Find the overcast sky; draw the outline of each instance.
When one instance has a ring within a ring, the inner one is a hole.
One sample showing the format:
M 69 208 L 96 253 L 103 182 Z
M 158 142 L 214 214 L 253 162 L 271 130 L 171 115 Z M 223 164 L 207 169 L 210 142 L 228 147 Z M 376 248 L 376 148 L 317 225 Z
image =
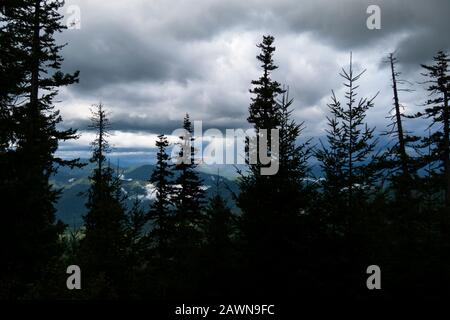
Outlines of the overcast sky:
M 193 120 L 202 120 L 204 128 L 247 128 L 250 81 L 260 76 L 257 45 L 266 33 L 275 36 L 275 62 L 280 68 L 273 73 L 274 80 L 289 86 L 294 103 L 296 121 L 306 121 L 305 137 L 321 137 L 326 126 L 327 105 L 332 88 L 342 97 L 342 81 L 339 77 L 340 69 L 348 65 L 349 53 L 353 52 L 354 63 L 357 70 L 368 69 L 360 82 L 360 94 L 367 97 L 380 92 L 368 117 L 369 124 L 377 127 L 378 132 L 385 130 L 387 115 L 392 104 L 389 71 L 383 60 L 389 52 L 397 50 L 403 77 L 413 83 L 414 93 L 403 93 L 400 98 L 408 111 L 414 112 L 424 100 L 420 63 L 428 63 L 437 50 L 449 50 L 448 36 L 450 29 L 450 1 L 446 0 L 359 0 L 137 0 L 66 0 L 66 8 L 72 5 L 79 6 L 81 14 L 81 29 L 68 30 L 59 36 L 60 41 L 69 43 L 63 52 L 65 71 L 81 70 L 80 83 L 60 92 L 58 107 L 62 113 L 65 125 L 80 129 L 83 135 L 79 141 L 61 145 L 62 155 L 80 154 L 84 157 L 92 135 L 85 132 L 89 119 L 89 107 L 101 100 L 111 112 L 111 121 L 115 130 L 112 140 L 116 154 L 125 157 L 136 155 L 143 159 L 150 154 L 156 134 L 169 134 L 182 123 L 183 116 L 187 111 Z M 367 7 L 373 3 L 381 7 L 381 30 L 370 30 L 366 27 Z M 419 122 L 408 124 L 410 130 L 423 130 Z

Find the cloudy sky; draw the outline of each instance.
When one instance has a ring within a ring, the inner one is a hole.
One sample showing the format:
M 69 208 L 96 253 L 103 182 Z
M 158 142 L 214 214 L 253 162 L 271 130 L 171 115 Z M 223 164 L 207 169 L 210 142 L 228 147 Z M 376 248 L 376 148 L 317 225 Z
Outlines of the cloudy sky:
M 159 133 L 169 134 L 180 126 L 184 114 L 188 112 L 193 120 L 202 120 L 204 128 L 248 128 L 246 121 L 250 99 L 250 82 L 261 74 L 255 57 L 258 53 L 257 43 L 267 34 L 275 35 L 275 61 L 279 68 L 273 75 L 274 79 L 290 87 L 291 97 L 295 99 L 295 118 L 306 123 L 305 137 L 321 137 L 326 126 L 327 105 L 332 88 L 342 97 L 342 81 L 339 76 L 340 69 L 348 65 L 349 53 L 353 51 L 353 58 L 356 70 L 368 69 L 360 83 L 360 95 L 370 96 L 380 92 L 368 117 L 368 122 L 380 132 L 385 130 L 387 115 L 392 104 L 389 71 L 383 60 L 389 52 L 397 51 L 403 78 L 412 82 L 415 92 L 402 94 L 401 99 L 408 112 L 418 110 L 424 98 L 420 64 L 429 62 L 437 50 L 449 48 L 448 33 L 450 29 L 450 2 L 446 0 L 340 0 L 136 0 L 66 0 L 65 12 L 70 6 L 77 6 L 81 14 L 81 29 L 67 30 L 58 39 L 69 44 L 64 50 L 64 69 L 68 71 L 81 70 L 80 83 L 60 92 L 58 107 L 62 113 L 65 125 L 80 129 L 82 136 L 78 141 L 63 144 L 59 152 L 64 156 L 77 155 L 88 156 L 87 149 L 93 133 L 85 132 L 89 122 L 90 106 L 101 101 L 107 106 L 115 131 L 111 139 L 116 157 L 142 159 L 152 155 L 155 137 Z M 372 3 L 381 7 L 381 30 L 370 30 L 366 27 L 367 9 Z M 423 124 L 417 122 L 408 124 L 410 130 L 423 131 Z M 70 20 L 71 12 L 65 18 Z

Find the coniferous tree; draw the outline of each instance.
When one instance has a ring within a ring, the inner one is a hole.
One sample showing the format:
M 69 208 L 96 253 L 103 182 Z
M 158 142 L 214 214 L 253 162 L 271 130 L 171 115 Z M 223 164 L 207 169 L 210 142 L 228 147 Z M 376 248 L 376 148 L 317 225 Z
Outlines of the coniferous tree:
M 152 238 L 156 243 L 157 254 L 162 258 L 167 256 L 168 243 L 170 240 L 170 232 L 173 232 L 173 206 L 171 198 L 174 190 L 172 182 L 173 173 L 171 170 L 171 165 L 169 164 L 170 156 L 165 150 L 170 146 L 166 136 L 160 134 L 156 142 L 156 146 L 158 149 L 156 167 L 151 176 L 150 181 L 155 186 L 155 199 L 151 206 L 149 217 L 153 224 Z
M 125 272 L 126 260 L 126 226 L 127 218 L 125 213 L 124 200 L 121 194 L 121 185 L 120 180 L 107 161 L 106 155 L 110 149 L 107 139 L 109 135 L 110 123 L 103 105 L 99 103 L 92 112 L 92 129 L 97 130 L 97 138 L 92 142 L 93 152 L 90 162 L 97 164 L 90 177 L 91 184 L 88 193 L 88 200 L 86 204 L 88 212 L 84 217 L 85 227 L 85 236 L 81 243 L 80 256 L 85 276 L 88 280 L 89 286 L 86 291 L 93 297 L 120 297 L 123 293 L 126 285 Z
M 128 258 L 128 262 L 133 265 L 138 265 L 144 252 L 146 243 L 145 242 L 144 231 L 145 227 L 148 222 L 148 216 L 142 208 L 142 203 L 137 196 L 133 201 L 131 207 L 128 211 L 126 219 L 126 232 L 127 244 L 129 252 Z
M 212 254 L 216 257 L 216 261 L 220 262 L 227 253 L 225 252 L 231 248 L 231 238 L 233 233 L 234 223 L 234 217 L 231 211 L 228 207 L 223 197 L 217 192 L 210 200 L 208 207 L 206 209 L 206 215 L 205 232 L 206 240 Z
M 234 252 L 234 238 L 235 234 L 236 218 L 227 205 L 226 201 L 221 195 L 219 190 L 222 178 L 218 174 L 215 179 L 216 181 L 216 190 L 214 195 L 209 201 L 209 203 L 205 210 L 205 221 L 203 229 L 205 240 L 204 253 L 206 257 L 206 262 L 203 267 L 206 287 L 205 289 L 212 295 L 217 296 L 223 296 L 232 293 L 235 289 L 235 283 L 232 271 L 235 266 L 233 260 L 236 259 Z
M 280 202 L 281 206 L 280 211 L 288 213 L 287 219 L 289 219 L 289 213 L 299 213 L 306 210 L 309 204 L 311 194 L 313 190 L 305 181 L 308 175 L 309 171 L 308 161 L 312 151 L 309 140 L 303 143 L 298 141 L 305 127 L 303 122 L 299 124 L 292 119 L 292 108 L 293 100 L 289 96 L 289 90 L 285 90 L 279 103 L 281 114 L 279 149 L 279 171 L 275 177 L 278 181 L 279 192 L 281 197 Z M 296 218 L 296 215 L 291 216 Z
M 423 163 L 432 167 L 435 179 L 441 187 L 443 191 L 443 203 L 446 207 L 450 207 L 450 110 L 449 112 L 450 89 L 449 56 L 445 52 L 441 51 L 434 56 L 434 65 L 422 65 L 426 72 L 422 74 L 429 79 L 425 83 L 429 85 L 427 89 L 430 94 L 430 98 L 425 102 L 425 110 L 416 114 L 416 118 L 422 117 L 431 120 L 430 128 L 434 128 L 430 136 L 423 138 L 420 147 L 431 152 L 428 156 L 425 152 Z
M 365 121 L 366 113 L 373 105 L 375 97 L 356 100 L 358 86 L 356 82 L 364 74 L 365 70 L 358 74 L 354 73 L 351 57 L 349 70 L 342 69 L 341 77 L 347 82 L 343 83 L 347 89 L 345 93 L 346 103 L 343 107 L 333 91 L 331 99 L 332 101 L 328 106 L 332 116 L 328 118 L 329 129 L 327 131 L 327 145 L 322 144 L 323 148 L 316 152 L 316 157 L 321 163 L 325 176 L 323 188 L 325 196 L 333 196 L 327 202 L 333 202 L 343 198 L 342 204 L 347 208 L 348 212 L 358 208 L 358 203 L 363 204 L 368 198 L 369 192 L 373 187 L 377 177 L 374 172 L 373 163 L 374 159 L 373 154 L 376 144 L 374 137 L 374 129 L 369 127 Z M 355 217 L 347 216 L 344 223 L 348 228 Z
M 408 92 L 412 90 L 399 87 L 407 82 L 400 78 L 401 73 L 396 69 L 397 59 L 393 53 L 390 53 L 387 60 L 390 67 L 393 93 L 393 99 L 394 105 L 390 112 L 391 113 L 390 120 L 389 129 L 387 133 L 393 140 L 392 146 L 390 146 L 383 157 L 382 164 L 388 171 L 388 176 L 395 194 L 396 200 L 407 202 L 411 199 L 412 193 L 413 181 L 416 171 L 414 158 L 407 153 L 407 148 L 414 148 L 414 143 L 418 141 L 417 137 L 409 135 L 406 131 L 404 125 L 404 119 L 408 117 L 404 115 L 403 108 L 400 101 L 399 92 L 404 91 Z
M 173 170 L 175 178 L 172 199 L 174 206 L 174 214 L 172 222 L 173 228 L 171 232 L 172 238 L 171 249 L 173 262 L 172 279 L 177 279 L 172 288 L 177 295 L 188 296 L 194 294 L 199 291 L 199 259 L 202 240 L 202 234 L 201 229 L 204 222 L 203 205 L 204 207 L 204 190 L 202 184 L 203 183 L 195 169 L 197 166 L 195 158 L 196 150 L 194 146 L 193 128 L 188 114 L 186 114 L 183 124 L 183 133 L 180 137 L 179 145 L 180 149 L 177 155 L 176 162 Z
M 278 68 L 274 63 L 273 58 L 273 54 L 276 48 L 273 46 L 274 36 L 264 36 L 262 42 L 256 46 L 261 49 L 261 53 L 257 57 L 258 61 L 262 63 L 261 68 L 264 70 L 262 76 L 257 80 L 251 81 L 254 88 L 249 91 L 255 95 L 249 108 L 249 115 L 248 119 L 249 123 L 253 124 L 256 130 L 263 129 L 267 129 L 268 130 L 278 128 L 281 122 L 281 114 L 279 106 L 276 100 L 277 96 L 283 92 L 281 85 L 277 82 L 271 79 L 271 73 Z
M 6 185 L 5 206 L 9 208 L 8 213 L 3 216 L 3 223 L 7 228 L 2 229 L 2 261 L 7 261 L 3 264 L 2 277 L 6 278 L 2 283 L 4 287 L 1 293 L 15 297 L 20 296 L 30 289 L 38 279 L 44 281 L 52 273 L 50 266 L 61 253 L 58 238 L 63 229 L 63 224 L 55 224 L 55 210 L 54 205 L 60 193 L 49 184 L 49 177 L 56 172 L 57 165 L 78 165 L 78 161 L 67 161 L 55 156 L 59 142 L 77 138 L 76 131 L 71 129 L 62 131 L 56 127 L 62 120 L 58 111 L 54 110 L 53 101 L 58 92 L 58 88 L 77 82 L 78 73 L 72 74 L 65 74 L 60 71 L 63 59 L 60 54 L 62 46 L 56 44 L 55 35 L 66 28 L 62 23 L 62 17 L 58 11 L 63 3 L 56 1 L 22 0 L 12 2 L 2 19 L 2 40 L 5 40 L 5 48 L 2 43 L 2 59 L 7 61 L 2 72 L 12 75 L 10 84 L 6 87 L 12 95 L 6 100 L 10 105 L 6 110 L 7 117 L 12 117 L 14 125 L 7 138 L 7 144 L 13 137 L 14 147 L 8 152 Z M 2 113 L 5 115 L 5 96 L 2 91 Z
M 383 242 L 385 247 L 389 247 L 392 249 L 383 252 L 384 259 L 383 264 L 387 272 L 400 273 L 405 262 L 419 266 L 423 260 L 424 248 L 424 241 L 427 237 L 425 226 L 429 217 L 421 213 L 426 206 L 428 194 L 429 186 L 425 187 L 429 180 L 426 176 L 420 177 L 418 170 L 420 163 L 420 158 L 413 153 L 414 149 L 418 146 L 419 138 L 410 134 L 405 128 L 406 120 L 414 117 L 405 114 L 401 102 L 400 92 L 409 92 L 413 90 L 404 87 L 410 83 L 402 79 L 397 67 L 398 60 L 394 53 L 390 53 L 386 61 L 389 66 L 391 77 L 391 85 L 393 92 L 393 106 L 388 117 L 391 121 L 385 134 L 390 138 L 389 145 L 380 159 L 380 166 L 387 176 L 388 183 L 385 187 L 385 203 L 378 210 L 383 212 L 384 223 L 382 233 Z M 391 281 L 391 291 L 399 290 L 408 286 L 403 277 Z M 419 278 L 413 269 L 408 271 L 412 273 L 403 272 L 405 278 Z M 427 211 L 432 212 L 428 206 Z
M 143 208 L 142 202 L 139 197 L 135 197 L 127 213 L 125 224 L 125 240 L 126 253 L 124 256 L 124 264 L 126 264 L 125 270 L 127 274 L 126 279 L 127 283 L 124 283 L 127 298 L 138 299 L 142 296 L 147 284 L 144 280 L 150 270 L 146 267 L 149 261 L 148 248 L 149 242 L 146 233 L 149 221 L 148 214 Z M 149 286 L 149 290 L 153 289 L 153 286 Z
M 12 117 L 12 109 L 15 101 L 19 95 L 24 93 L 22 86 L 24 79 L 24 68 L 23 66 L 24 52 L 18 47 L 19 41 L 17 34 L 12 31 L 11 21 L 8 24 L 8 18 L 4 15 L 0 15 L 0 43 L 2 44 L 0 48 L 0 149 L 2 157 L 6 155 L 6 151 L 8 151 L 13 143 L 15 129 L 14 125 L 14 121 Z
M 177 162 L 174 168 L 176 175 L 175 185 L 176 189 L 173 197 L 173 201 L 176 207 L 175 220 L 176 227 L 182 237 L 186 237 L 185 242 L 197 241 L 198 231 L 203 219 L 202 210 L 204 203 L 204 191 L 202 187 L 202 182 L 198 174 L 194 169 L 198 166 L 195 162 L 195 155 L 196 151 L 194 145 L 193 129 L 188 113 L 184 119 L 183 127 L 185 134 L 180 137 L 180 150 L 177 158 Z
M 275 266 L 276 255 L 280 250 L 279 219 L 276 208 L 280 204 L 274 202 L 273 195 L 279 185 L 274 185 L 274 176 L 261 174 L 262 164 L 258 160 L 257 163 L 248 163 L 248 172 L 240 176 L 240 193 L 237 200 L 238 206 L 243 211 L 240 221 L 243 255 L 247 261 L 245 266 L 248 290 L 258 292 L 259 288 L 257 279 L 266 274 L 271 287 L 275 281 L 274 277 L 276 273 Z M 258 80 L 251 81 L 254 87 L 250 91 L 254 96 L 250 105 L 248 121 L 254 126 L 256 136 L 254 141 L 258 147 L 251 146 L 249 140 L 247 141 L 248 149 L 248 158 L 252 152 L 258 152 L 265 138 L 267 141 L 267 153 L 271 155 L 269 135 L 272 129 L 279 129 L 281 122 L 281 111 L 276 99 L 283 91 L 280 84 L 271 78 L 272 72 L 278 68 L 274 63 L 273 56 L 275 49 L 273 45 L 274 37 L 264 35 L 262 43 L 256 45 L 261 51 L 257 58 L 261 62 L 262 74 Z M 263 130 L 267 130 L 266 137 Z
M 322 144 L 322 148 L 316 151 L 316 157 L 320 162 L 324 175 L 321 181 L 320 212 L 321 224 L 326 231 L 322 234 L 323 240 L 328 239 L 326 255 L 327 261 L 325 268 L 336 271 L 327 275 L 332 278 L 341 275 L 340 281 L 331 289 L 344 294 L 357 294 L 358 285 L 356 276 L 358 268 L 362 268 L 366 264 L 370 254 L 375 254 L 371 244 L 374 239 L 381 220 L 376 209 L 370 211 L 375 205 L 369 206 L 376 198 L 376 184 L 378 177 L 374 152 L 376 141 L 373 135 L 374 129 L 368 127 L 365 121 L 366 113 L 373 105 L 374 98 L 361 98 L 357 100 L 357 90 L 359 86 L 356 83 L 365 72 L 355 73 L 353 68 L 351 56 L 349 70 L 342 69 L 340 76 L 345 80 L 344 84 L 346 88 L 345 97 L 346 102 L 344 107 L 332 90 L 331 103 L 327 105 L 331 113 L 328 119 L 327 142 Z M 327 281 L 334 281 L 327 278 Z
M 254 163 L 249 163 L 247 173 L 241 175 L 240 182 L 240 192 L 237 201 L 242 213 L 240 221 L 240 227 L 246 263 L 249 289 L 259 294 L 272 291 L 276 288 L 286 284 L 287 280 L 284 276 L 290 273 L 281 271 L 296 267 L 296 250 L 299 239 L 298 235 L 299 217 L 306 207 L 304 180 L 307 171 L 308 145 L 298 145 L 298 139 L 302 130 L 302 124 L 298 125 L 291 118 L 291 113 L 290 109 L 292 102 L 279 83 L 271 79 L 272 72 L 278 68 L 273 63 L 274 43 L 273 36 L 264 36 L 262 43 L 258 45 L 262 52 L 256 57 L 262 64 L 262 76 L 257 80 L 251 83 L 255 86 L 250 92 L 255 95 L 249 108 L 249 115 L 248 120 L 254 127 L 256 133 L 257 151 L 264 147 L 273 163 L 278 162 L 279 166 L 278 171 L 273 175 L 264 175 L 261 170 L 267 166 L 258 161 Z M 273 141 L 279 145 L 279 150 L 273 149 L 271 132 L 272 128 L 279 131 L 279 141 Z M 265 289 L 261 288 L 259 280 L 265 274 L 267 279 Z M 281 102 L 277 100 L 280 94 L 283 94 Z
M 449 108 L 450 92 L 450 77 L 449 66 L 450 58 L 447 53 L 440 51 L 433 58 L 434 64 L 421 66 L 425 71 L 422 75 L 428 78 L 425 82 L 429 94 L 424 106 L 424 111 L 418 113 L 413 117 L 429 119 L 430 123 L 428 127 L 429 131 L 428 136 L 421 139 L 417 149 L 421 155 L 421 161 L 425 174 L 421 176 L 420 185 L 423 198 L 421 217 L 415 230 L 421 230 L 414 235 L 418 242 L 416 260 L 419 283 L 418 287 L 425 287 L 425 290 L 432 290 L 444 294 L 448 294 L 448 288 L 450 281 L 450 277 L 447 271 L 450 264 L 450 260 L 447 254 L 450 248 L 450 240 L 448 231 L 450 227 L 449 211 L 450 205 L 450 112 Z M 425 277 L 424 274 L 432 276 Z M 429 263 L 424 263 L 425 259 Z

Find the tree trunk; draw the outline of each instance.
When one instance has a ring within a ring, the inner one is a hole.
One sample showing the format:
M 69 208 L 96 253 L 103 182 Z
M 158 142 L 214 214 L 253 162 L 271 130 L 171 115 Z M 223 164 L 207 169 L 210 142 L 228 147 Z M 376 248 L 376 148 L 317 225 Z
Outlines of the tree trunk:
M 400 105 L 398 95 L 397 81 L 396 76 L 394 60 L 393 54 L 391 52 L 389 59 L 391 67 L 392 79 L 393 84 L 392 84 L 394 96 L 394 101 L 396 117 L 396 121 L 398 136 L 399 148 L 401 165 L 402 171 L 402 175 L 405 181 L 401 186 L 404 195 L 410 192 L 406 190 L 406 181 L 408 181 L 410 176 L 408 166 L 408 159 L 406 151 L 406 147 L 405 143 L 404 134 L 401 116 Z

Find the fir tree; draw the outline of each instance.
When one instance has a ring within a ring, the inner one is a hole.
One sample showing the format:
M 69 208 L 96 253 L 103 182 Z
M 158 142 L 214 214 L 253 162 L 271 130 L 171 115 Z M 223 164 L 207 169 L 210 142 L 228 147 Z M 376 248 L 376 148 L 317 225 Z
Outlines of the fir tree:
M 276 100 L 276 97 L 283 92 L 281 85 L 277 82 L 271 79 L 271 73 L 278 68 L 274 63 L 273 58 L 273 54 L 276 48 L 273 46 L 274 36 L 264 36 L 262 42 L 256 46 L 262 50 L 257 57 L 258 61 L 262 63 L 261 68 L 264 70 L 262 76 L 257 80 L 251 81 L 254 88 L 249 91 L 255 95 L 249 108 L 249 113 L 248 122 L 254 125 L 255 129 L 266 129 L 268 130 L 277 128 L 281 122 L 281 116 L 280 109 Z
M 344 204 L 351 211 L 357 207 L 357 202 L 364 202 L 367 198 L 376 181 L 377 176 L 374 171 L 374 159 L 373 155 L 376 144 L 374 137 L 374 129 L 369 127 L 365 121 L 366 113 L 372 107 L 375 97 L 356 100 L 358 86 L 356 83 L 364 73 L 365 70 L 358 74 L 354 73 L 351 57 L 349 70 L 342 69 L 341 77 L 347 82 L 343 83 L 347 89 L 345 96 L 346 102 L 344 108 L 332 90 L 331 102 L 328 106 L 332 116 L 328 118 L 327 145 L 322 143 L 323 148 L 316 152 L 316 156 L 320 163 L 325 174 L 324 187 L 325 194 L 333 197 L 326 201 L 333 202 L 341 198 L 345 200 Z M 346 221 L 350 224 L 350 216 Z
M 185 116 L 183 125 L 184 131 L 179 143 L 180 148 L 174 168 L 175 180 L 174 186 L 173 203 L 175 207 L 173 220 L 172 241 L 171 245 L 173 264 L 174 270 L 171 279 L 178 279 L 176 284 L 173 287 L 176 293 L 184 296 L 188 296 L 196 293 L 200 284 L 198 271 L 200 262 L 199 258 L 202 240 L 202 226 L 204 222 L 203 205 L 204 207 L 204 191 L 202 185 L 202 181 L 196 171 L 195 155 L 196 151 L 194 145 L 193 129 L 188 115 Z
M 209 199 L 209 203 L 205 210 L 205 223 L 203 229 L 205 237 L 204 253 L 206 257 L 206 262 L 203 266 L 204 270 L 206 289 L 211 295 L 218 296 L 223 296 L 227 294 L 231 294 L 234 290 L 234 278 L 232 272 L 235 264 L 233 260 L 236 259 L 234 252 L 235 248 L 234 240 L 236 231 L 236 216 L 232 213 L 225 200 L 220 193 L 220 186 L 222 179 L 218 174 L 215 179 L 216 183 L 216 190 L 214 195 Z
M 54 111 L 53 102 L 59 88 L 77 82 L 78 72 L 74 74 L 65 74 L 60 71 L 63 60 L 60 53 L 63 46 L 56 44 L 55 34 L 65 30 L 59 10 L 63 3 L 55 1 L 21 0 L 8 7 L 2 19 L 2 47 L 2 71 L 12 78 L 5 88 L 9 96 L 2 90 L 1 97 L 1 111 L 3 119 L 12 119 L 13 126 L 7 123 L 8 133 L 5 139 L 2 134 L 2 147 L 13 142 L 14 148 L 9 149 L 6 167 L 7 177 L 3 180 L 6 184 L 5 206 L 9 208 L 8 215 L 4 216 L 2 225 L 8 226 L 1 232 L 2 254 L 2 261 L 6 261 L 1 275 L 8 279 L 2 282 L 7 288 L 1 291 L 8 295 L 19 296 L 29 289 L 39 279 L 45 282 L 44 278 L 49 277 L 49 264 L 59 256 L 60 250 L 58 238 L 64 227 L 61 223 L 55 224 L 55 210 L 54 205 L 60 193 L 49 184 L 49 177 L 55 173 L 58 165 L 79 166 L 78 160 L 68 161 L 54 156 L 60 142 L 77 138 L 76 130 L 59 130 L 58 125 L 62 120 L 58 111 Z
M 409 162 L 408 155 L 406 151 L 406 145 L 403 121 L 403 114 L 401 109 L 401 105 L 399 99 L 399 90 L 398 85 L 403 81 L 399 79 L 400 73 L 395 69 L 397 60 L 393 53 L 390 53 L 388 57 L 391 71 L 391 76 L 393 93 L 394 107 L 392 111 L 394 111 L 394 115 L 390 118 L 394 120 L 391 125 L 391 129 L 390 134 L 394 135 L 398 140 L 395 145 L 395 149 L 389 153 L 394 153 L 398 156 L 399 160 L 399 167 L 402 169 L 400 174 L 406 182 L 410 177 Z M 401 190 L 406 194 L 405 190 Z
M 450 58 L 447 53 L 440 51 L 434 56 L 432 65 L 421 65 L 424 70 L 423 76 L 427 78 L 424 83 L 428 92 L 428 96 L 424 106 L 424 110 L 415 114 L 412 118 L 421 118 L 429 120 L 428 135 L 420 140 L 415 149 L 420 154 L 419 163 L 421 167 L 419 183 L 414 184 L 419 186 L 420 198 L 419 205 L 420 211 L 415 219 L 409 218 L 406 224 L 409 229 L 407 234 L 409 235 L 404 244 L 405 251 L 409 254 L 406 258 L 413 261 L 420 273 L 418 277 L 421 287 L 430 288 L 437 292 L 448 292 L 448 286 L 450 278 L 446 272 L 450 263 L 448 255 L 450 241 L 448 232 L 450 225 L 449 213 L 450 199 L 450 126 L 449 101 L 450 79 L 449 66 Z M 439 274 L 438 277 L 428 276 L 431 274 Z M 410 208 L 407 213 L 411 214 L 412 210 Z M 429 274 L 422 278 L 421 274 Z M 424 264 L 425 259 L 428 264 Z
M 221 176 L 217 175 L 216 178 L 216 191 L 213 197 L 209 200 L 209 204 L 205 210 L 206 215 L 205 230 L 204 232 L 208 248 L 210 248 L 211 253 L 216 257 L 217 262 L 220 262 L 227 253 L 226 251 L 231 248 L 232 237 L 234 233 L 235 217 L 227 205 L 225 199 L 221 196 L 220 191 Z
M 90 180 L 91 184 L 88 193 L 88 200 L 86 204 L 88 212 L 84 217 L 85 227 L 85 236 L 81 244 L 81 260 L 90 286 L 86 291 L 93 297 L 117 297 L 121 296 L 126 285 L 124 274 L 125 270 L 126 244 L 126 210 L 124 206 L 120 180 L 107 161 L 106 155 L 110 149 L 107 137 L 109 136 L 110 124 L 105 110 L 102 104 L 98 104 L 93 111 L 91 128 L 97 130 L 97 137 L 92 143 L 93 152 L 90 162 L 95 163 L 97 167 L 93 170 Z
M 131 208 L 128 211 L 126 219 L 126 232 L 127 244 L 129 251 L 128 259 L 133 265 L 137 265 L 139 261 L 140 261 L 146 246 L 145 241 L 145 227 L 148 222 L 148 217 L 146 213 L 142 208 L 142 201 L 137 197 L 133 200 Z
M 306 181 L 309 171 L 308 161 L 311 155 L 312 149 L 310 145 L 310 139 L 301 144 L 298 140 L 301 136 L 305 127 L 303 122 L 298 124 L 292 118 L 292 105 L 294 100 L 289 97 L 289 90 L 283 90 L 281 101 L 279 103 L 281 114 L 279 150 L 279 171 L 275 177 L 279 182 L 277 183 L 281 197 L 280 202 L 281 206 L 280 211 L 288 213 L 299 213 L 307 208 L 309 204 L 311 194 L 313 190 L 311 186 Z
M 168 138 L 163 135 L 159 135 L 155 146 L 158 148 L 156 167 L 151 176 L 150 181 L 155 186 L 155 199 L 151 206 L 149 217 L 153 224 L 153 229 L 152 236 L 155 240 L 158 254 L 162 257 L 167 255 L 167 243 L 170 239 L 170 232 L 173 231 L 173 206 L 171 197 L 172 197 L 174 189 L 171 180 L 173 176 L 169 162 L 170 158 L 166 151 L 169 146 Z
M 331 103 L 327 105 L 332 115 L 328 117 L 328 126 L 326 143 L 321 142 L 322 148 L 316 151 L 316 156 L 322 168 L 324 176 L 320 184 L 322 190 L 318 200 L 321 231 L 321 240 L 327 242 L 326 246 L 333 249 L 324 252 L 327 257 L 326 264 L 316 266 L 320 270 L 334 270 L 324 282 L 330 281 L 340 273 L 342 280 L 331 289 L 343 295 L 356 295 L 358 288 L 357 270 L 365 265 L 369 258 L 377 254 L 372 244 L 377 239 L 371 235 L 377 234 L 381 221 L 376 206 L 377 192 L 376 183 L 379 178 L 375 152 L 376 140 L 373 135 L 375 129 L 369 128 L 365 120 L 367 111 L 372 108 L 374 98 L 357 98 L 358 81 L 365 71 L 354 73 L 351 56 L 349 70 L 342 69 L 340 76 L 345 80 L 344 85 L 346 89 L 344 107 L 332 90 Z
M 425 110 L 416 114 L 416 118 L 422 117 L 431 120 L 430 128 L 434 128 L 430 136 L 423 138 L 420 147 L 426 150 L 430 149 L 430 154 L 423 157 L 423 164 L 430 165 L 433 169 L 436 180 L 443 190 L 443 202 L 446 207 L 450 207 L 450 117 L 449 110 L 450 90 L 449 55 L 441 51 L 434 57 L 434 65 L 422 65 L 426 72 L 422 74 L 429 79 L 425 82 L 428 86 L 427 90 L 430 94 L 430 98 L 425 102 Z
M 185 134 L 180 137 L 180 149 L 174 169 L 176 173 L 176 178 L 175 182 L 176 188 L 173 199 L 176 208 L 175 219 L 176 229 L 178 227 L 180 235 L 188 237 L 194 236 L 194 238 L 187 242 L 195 240 L 194 234 L 198 233 L 198 229 L 201 224 L 203 219 L 202 210 L 204 203 L 204 191 L 202 187 L 202 182 L 198 174 L 194 169 L 198 166 L 195 162 L 195 155 L 196 151 L 194 145 L 193 129 L 188 113 L 184 119 L 183 127 Z
M 392 121 L 389 125 L 386 133 L 391 139 L 391 144 L 382 157 L 380 163 L 383 168 L 387 170 L 388 178 L 391 185 L 388 187 L 393 190 L 397 201 L 409 206 L 411 204 L 408 203 L 413 195 L 413 187 L 417 169 L 417 161 L 412 155 L 408 154 L 407 148 L 414 148 L 419 138 L 414 136 L 409 135 L 405 128 L 404 122 L 409 116 L 405 115 L 403 111 L 404 107 L 401 105 L 399 92 L 409 92 L 412 90 L 400 87 L 408 82 L 400 78 L 401 73 L 395 68 L 398 60 L 393 53 L 390 53 L 386 62 L 389 64 L 390 68 L 393 93 L 393 107 L 390 111 L 390 115 L 388 118 Z
M 240 178 L 240 193 L 237 199 L 237 203 L 242 212 L 242 216 L 240 220 L 240 229 L 243 253 L 247 262 L 247 268 L 250 290 L 255 290 L 259 293 L 275 290 L 287 281 L 280 269 L 296 268 L 297 264 L 296 249 L 299 239 L 298 233 L 299 217 L 306 209 L 306 195 L 304 185 L 307 169 L 306 161 L 309 153 L 307 144 L 297 144 L 303 128 L 302 124 L 297 124 L 291 118 L 291 109 L 292 102 L 279 83 L 271 79 L 271 72 L 277 69 L 273 61 L 273 54 L 275 50 L 273 36 L 265 36 L 262 43 L 258 46 L 262 52 L 256 57 L 262 64 L 262 76 L 257 80 L 252 82 L 254 87 L 250 92 L 254 94 L 249 110 L 249 116 L 248 121 L 255 127 L 258 149 L 266 140 L 268 144 L 266 149 L 270 160 L 279 162 L 279 171 L 273 175 L 263 175 L 261 169 L 266 167 L 259 162 L 248 164 L 248 172 L 242 174 Z M 273 149 L 271 141 L 271 129 L 278 130 L 279 134 L 279 150 Z M 271 280 L 266 283 L 266 288 L 262 288 L 258 282 L 264 273 Z M 280 94 L 283 95 L 281 101 L 277 101 Z M 267 129 L 267 141 L 264 135 Z

